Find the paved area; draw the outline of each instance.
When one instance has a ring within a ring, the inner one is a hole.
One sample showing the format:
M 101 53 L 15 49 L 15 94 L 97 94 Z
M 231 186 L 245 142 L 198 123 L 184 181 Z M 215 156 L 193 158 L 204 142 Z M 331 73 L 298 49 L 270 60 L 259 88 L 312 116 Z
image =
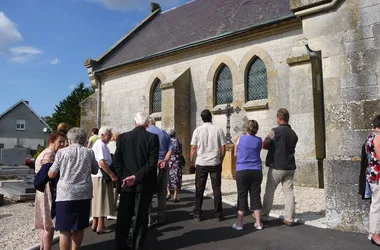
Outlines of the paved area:
M 198 223 L 193 221 L 190 215 L 194 205 L 194 201 L 193 194 L 187 193 L 182 193 L 180 197 L 182 202 L 178 203 L 167 202 L 168 219 L 165 225 L 154 228 L 149 231 L 146 243 L 146 249 L 163 250 L 188 249 L 188 250 L 231 249 L 247 250 L 258 249 L 276 249 L 280 250 L 295 249 L 308 249 L 312 250 L 323 249 L 350 249 L 354 250 L 363 249 L 378 249 L 362 234 L 347 233 L 333 230 L 316 228 L 303 225 L 298 225 L 290 228 L 284 225 L 278 220 L 274 220 L 265 224 L 264 230 L 258 231 L 254 228 L 254 221 L 249 214 L 245 219 L 245 229 L 242 231 L 236 231 L 231 228 L 236 219 L 236 209 L 228 205 L 224 205 L 225 221 L 219 222 L 213 219 L 213 201 L 210 199 L 205 199 L 203 207 L 204 211 L 202 221 Z M 94 249 L 114 249 L 114 233 L 103 235 L 94 234 L 89 227 L 85 233 L 85 238 L 81 249 L 85 250 Z M 114 226 L 115 221 L 107 221 L 110 227 Z M 52 249 L 59 249 L 58 243 Z

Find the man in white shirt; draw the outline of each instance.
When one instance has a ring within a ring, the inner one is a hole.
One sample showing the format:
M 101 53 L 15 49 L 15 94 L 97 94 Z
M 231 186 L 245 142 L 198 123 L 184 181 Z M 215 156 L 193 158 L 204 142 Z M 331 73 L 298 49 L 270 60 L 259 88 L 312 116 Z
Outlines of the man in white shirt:
M 194 169 L 196 163 L 196 173 L 195 182 L 196 188 L 195 199 L 194 220 L 198 222 L 201 220 L 203 196 L 209 172 L 210 174 L 214 198 L 215 216 L 219 221 L 223 221 L 222 208 L 221 180 L 222 164 L 225 154 L 225 149 L 226 139 L 223 130 L 212 124 L 212 117 L 211 113 L 208 109 L 202 110 L 201 117 L 204 123 L 204 124 L 194 130 L 191 142 L 190 163 L 190 169 Z M 198 156 L 194 165 L 195 155 Z

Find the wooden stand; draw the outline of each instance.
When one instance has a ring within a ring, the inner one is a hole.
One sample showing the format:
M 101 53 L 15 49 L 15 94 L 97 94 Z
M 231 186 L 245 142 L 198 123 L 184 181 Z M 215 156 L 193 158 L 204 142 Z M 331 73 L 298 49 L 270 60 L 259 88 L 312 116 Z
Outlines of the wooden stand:
M 236 158 L 234 155 L 234 144 L 227 144 L 226 147 L 226 152 L 224 160 L 222 164 L 222 178 L 231 179 L 235 179 L 236 175 Z

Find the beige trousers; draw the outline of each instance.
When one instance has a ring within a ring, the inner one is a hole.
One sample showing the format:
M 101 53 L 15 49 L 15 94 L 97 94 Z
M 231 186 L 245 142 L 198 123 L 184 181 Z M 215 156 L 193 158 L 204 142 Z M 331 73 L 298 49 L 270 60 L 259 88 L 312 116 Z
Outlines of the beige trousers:
M 370 208 L 369 219 L 369 232 L 373 234 L 380 234 L 380 184 L 374 184 L 370 183 L 370 187 L 372 191 L 372 200 Z
M 284 216 L 285 220 L 292 222 L 294 220 L 295 208 L 295 200 L 293 186 L 293 182 L 295 170 L 280 170 L 269 168 L 263 204 L 262 215 L 264 216 L 268 216 L 272 208 L 273 203 L 274 193 L 279 183 L 282 183 L 283 192 L 285 197 L 285 212 Z

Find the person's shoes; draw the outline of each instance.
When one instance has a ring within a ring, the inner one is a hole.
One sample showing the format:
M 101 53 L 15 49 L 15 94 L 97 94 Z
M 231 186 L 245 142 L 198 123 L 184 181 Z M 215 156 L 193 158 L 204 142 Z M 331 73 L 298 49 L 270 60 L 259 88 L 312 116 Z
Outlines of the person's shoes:
M 104 234 L 113 232 L 115 230 L 108 228 L 103 228 L 102 230 L 98 231 L 97 230 L 97 234 Z
M 235 222 L 232 226 L 232 228 L 238 231 L 244 230 L 243 229 L 242 225 L 241 228 L 239 225 L 238 227 L 236 223 Z
M 148 223 L 148 228 L 150 229 L 156 226 L 157 224 L 158 226 L 158 221 L 157 220 L 153 220 Z
M 171 195 L 167 195 L 166 197 L 166 201 L 169 201 L 171 199 Z
M 290 227 L 294 226 L 295 222 L 294 224 L 294 221 L 289 221 L 284 219 L 283 221 L 283 225 L 284 223 L 285 225 Z
M 179 203 L 180 201 L 180 199 L 176 198 L 174 199 L 174 203 Z
M 258 230 L 262 230 L 264 226 L 262 222 L 261 225 L 256 224 L 258 223 L 254 223 L 255 228 Z
M 216 220 L 220 222 L 225 220 L 225 217 L 222 215 L 217 215 L 216 218 Z
M 117 220 L 117 216 L 112 215 L 108 215 L 110 216 L 107 216 L 107 220 Z
M 157 217 L 157 222 L 160 226 L 161 225 L 165 223 L 165 218 L 163 218 L 159 217 L 158 219 Z
M 380 247 L 380 244 L 376 243 L 373 239 L 372 237 L 371 239 L 371 243 L 379 247 Z
M 200 215 L 198 214 L 194 214 L 193 217 L 194 221 L 199 222 L 201 221 Z

